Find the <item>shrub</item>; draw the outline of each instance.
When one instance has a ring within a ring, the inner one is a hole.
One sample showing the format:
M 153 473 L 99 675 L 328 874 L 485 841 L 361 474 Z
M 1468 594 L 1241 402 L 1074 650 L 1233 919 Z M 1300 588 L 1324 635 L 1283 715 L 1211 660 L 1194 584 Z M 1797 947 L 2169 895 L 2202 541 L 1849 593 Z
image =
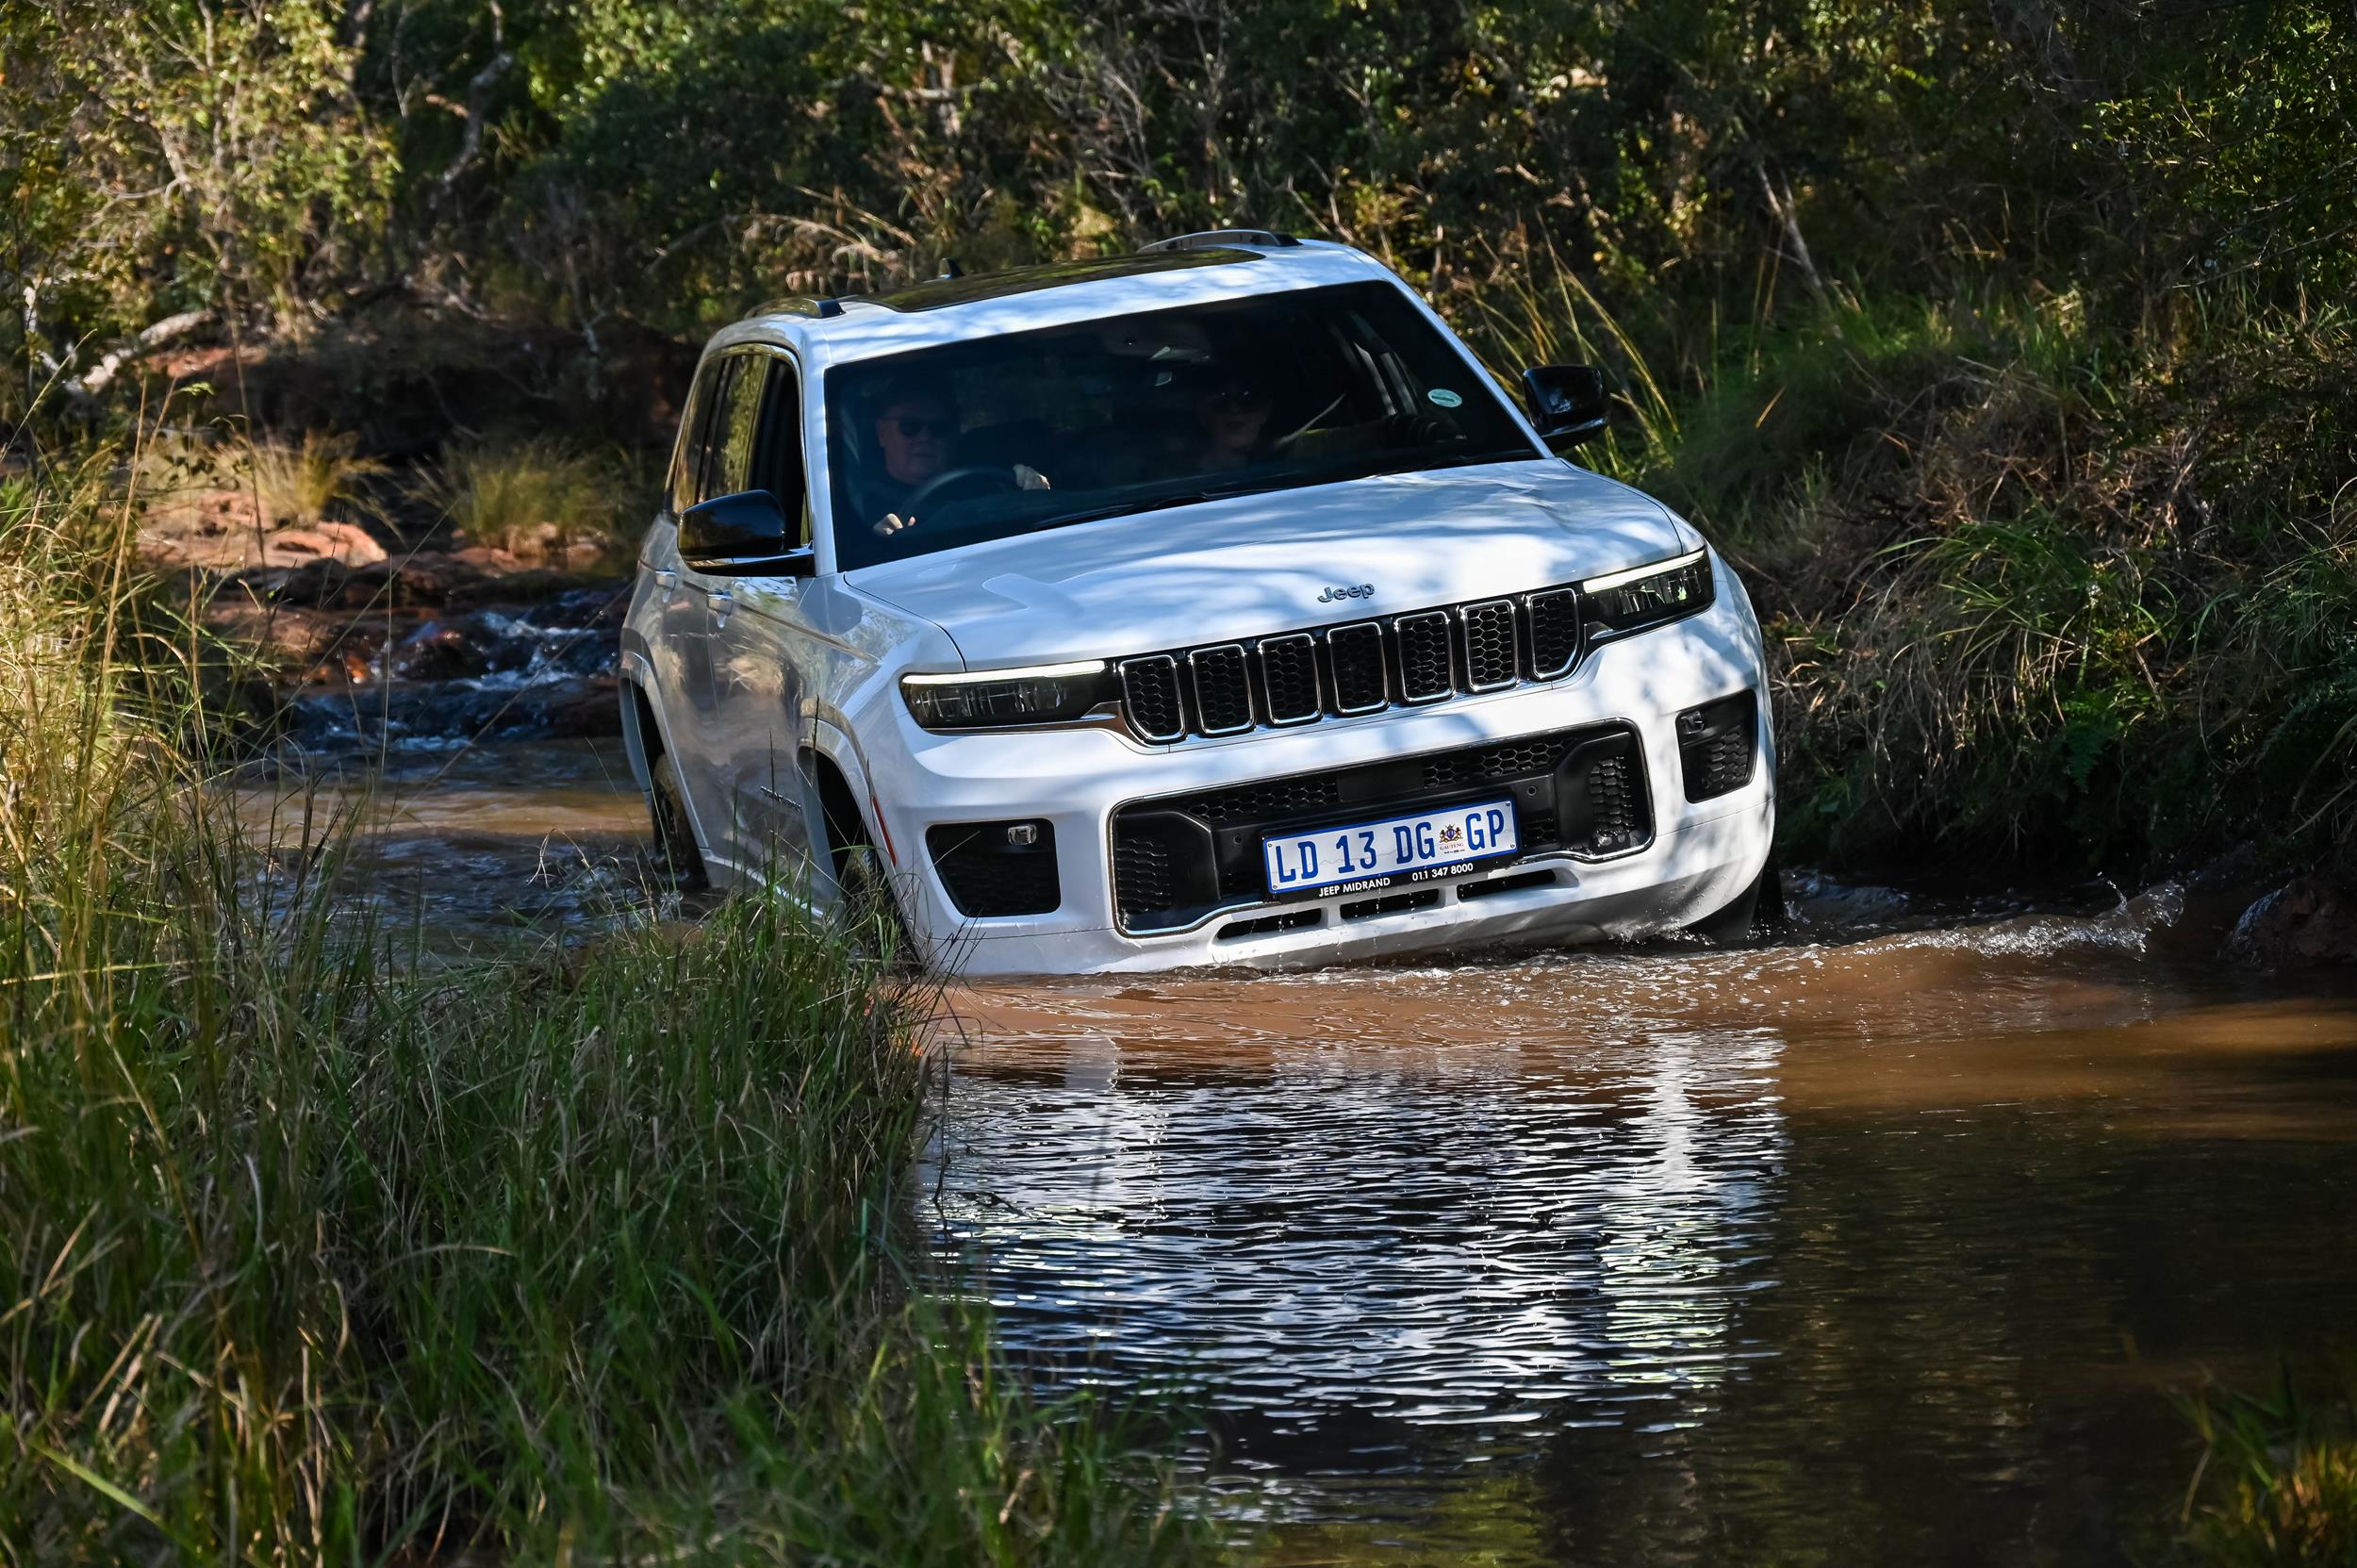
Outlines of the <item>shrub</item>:
M 510 444 L 464 447 L 450 454 L 424 485 L 425 497 L 441 508 L 470 542 L 500 548 L 523 557 L 540 557 L 584 548 L 606 554 L 627 549 L 626 526 L 638 514 L 643 486 L 615 455 L 586 454 L 547 439 L 526 439 Z

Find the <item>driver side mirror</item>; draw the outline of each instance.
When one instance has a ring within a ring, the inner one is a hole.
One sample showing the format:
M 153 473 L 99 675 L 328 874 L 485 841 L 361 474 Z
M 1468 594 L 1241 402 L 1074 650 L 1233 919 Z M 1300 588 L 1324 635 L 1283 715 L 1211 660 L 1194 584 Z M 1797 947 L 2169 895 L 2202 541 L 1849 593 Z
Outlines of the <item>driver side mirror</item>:
M 1526 369 L 1522 375 L 1524 393 L 1535 426 L 1551 450 L 1561 453 L 1605 431 L 1608 408 L 1602 370 L 1592 366 L 1539 366 Z
M 752 490 L 716 497 L 688 507 L 679 514 L 677 549 L 684 563 L 697 571 L 715 576 L 812 576 L 816 569 L 815 552 L 810 545 L 795 545 L 786 518 L 776 498 L 767 490 Z

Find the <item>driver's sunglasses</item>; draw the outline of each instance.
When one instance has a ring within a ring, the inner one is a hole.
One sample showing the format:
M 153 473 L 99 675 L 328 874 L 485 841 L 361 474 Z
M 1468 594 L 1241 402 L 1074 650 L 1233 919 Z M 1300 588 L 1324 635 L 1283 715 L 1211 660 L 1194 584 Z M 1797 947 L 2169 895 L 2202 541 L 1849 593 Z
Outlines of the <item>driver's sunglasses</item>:
M 944 438 L 953 436 L 957 429 L 956 421 L 948 417 L 931 418 L 916 416 L 898 416 L 894 421 L 902 438 L 914 439 L 928 436 Z
M 1222 412 L 1257 412 L 1263 406 L 1264 399 L 1259 388 L 1231 387 L 1216 392 L 1212 399 L 1213 405 Z

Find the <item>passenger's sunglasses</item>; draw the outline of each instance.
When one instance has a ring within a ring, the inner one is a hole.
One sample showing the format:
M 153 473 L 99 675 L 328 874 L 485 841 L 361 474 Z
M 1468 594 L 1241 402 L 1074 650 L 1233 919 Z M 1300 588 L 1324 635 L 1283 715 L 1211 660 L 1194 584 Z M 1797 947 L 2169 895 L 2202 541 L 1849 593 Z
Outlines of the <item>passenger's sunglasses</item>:
M 915 439 L 929 435 L 937 437 L 946 438 L 954 435 L 958 429 L 954 419 L 898 416 L 892 421 L 903 439 Z

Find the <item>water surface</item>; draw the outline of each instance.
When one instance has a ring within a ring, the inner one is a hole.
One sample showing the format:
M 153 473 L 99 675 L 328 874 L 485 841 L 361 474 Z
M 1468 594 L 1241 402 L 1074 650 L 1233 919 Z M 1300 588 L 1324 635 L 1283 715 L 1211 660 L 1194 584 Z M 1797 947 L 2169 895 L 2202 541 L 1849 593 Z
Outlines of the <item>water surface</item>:
M 1667 947 L 1405 967 L 972 987 L 954 999 L 964 1035 L 942 1147 L 941 1244 L 976 1262 L 1009 1343 L 1069 1378 L 1191 1387 L 1210 1405 L 1236 1507 L 1277 1519 L 1271 1560 L 2080 1563 L 2147 1561 L 2163 1543 L 2198 1455 L 2169 1395 L 2215 1376 L 2263 1382 L 2275 1359 L 2357 1340 L 2357 991 L 2331 976 L 2253 981 L 2219 971 L 2203 942 L 2168 934 L 2169 898 L 2086 912 L 2013 915 L 1817 883 L 1790 939 L 1739 954 Z
M 2333 973 L 2249 977 L 2216 963 L 2216 938 L 2165 895 L 2126 901 L 2101 888 L 2029 900 L 1941 900 L 1803 879 L 1797 929 L 1759 949 L 1722 954 L 1676 945 L 1315 971 L 972 985 L 951 991 L 954 1069 L 925 1211 L 998 1314 L 1007 1345 L 1052 1381 L 1178 1391 L 1211 1417 L 1207 1470 L 1220 1507 L 1265 1526 L 1270 1562 L 2109 1564 L 2158 1560 L 2198 1455 L 2170 1394 L 2357 1345 L 2357 982 Z M 644 809 L 612 743 L 536 742 L 391 752 L 352 871 L 436 953 L 463 954 L 522 933 L 581 933 L 641 896 Z M 241 803 L 260 834 L 363 795 L 368 765 L 255 780 Z

